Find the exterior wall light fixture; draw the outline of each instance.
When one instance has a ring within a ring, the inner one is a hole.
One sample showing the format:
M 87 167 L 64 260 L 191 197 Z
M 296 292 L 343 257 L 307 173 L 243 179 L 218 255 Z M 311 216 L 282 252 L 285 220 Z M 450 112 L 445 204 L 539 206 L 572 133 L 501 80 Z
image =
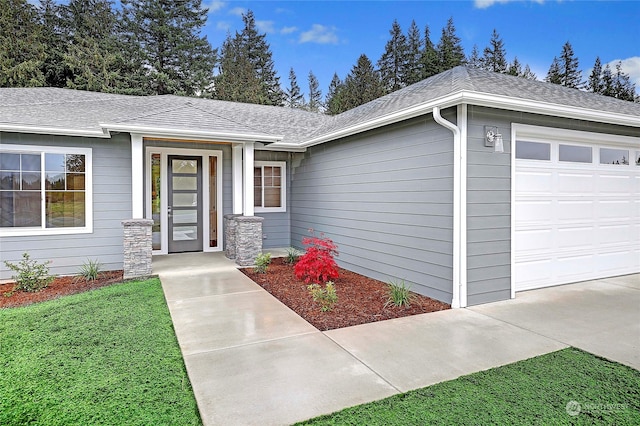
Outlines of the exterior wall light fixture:
M 504 148 L 502 135 L 499 131 L 498 126 L 484 126 L 486 138 L 485 141 L 485 147 L 493 147 L 495 152 L 501 153 L 504 152 Z

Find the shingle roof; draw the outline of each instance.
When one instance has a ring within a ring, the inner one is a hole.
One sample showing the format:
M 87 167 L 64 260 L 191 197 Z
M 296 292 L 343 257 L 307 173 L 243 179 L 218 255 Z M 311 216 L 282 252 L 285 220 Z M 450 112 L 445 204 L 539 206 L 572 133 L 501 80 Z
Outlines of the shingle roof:
M 194 131 L 279 136 L 283 143 L 294 145 L 383 117 L 461 92 L 488 95 L 594 111 L 620 114 L 634 119 L 640 117 L 640 104 L 634 103 L 563 87 L 558 85 L 470 68 L 457 67 L 333 117 L 286 108 L 173 96 L 169 95 L 140 97 L 51 88 L 0 88 L 0 129 L 9 127 L 58 129 L 62 132 L 73 130 L 98 135 L 104 133 L 104 125 L 172 129 L 178 132 Z

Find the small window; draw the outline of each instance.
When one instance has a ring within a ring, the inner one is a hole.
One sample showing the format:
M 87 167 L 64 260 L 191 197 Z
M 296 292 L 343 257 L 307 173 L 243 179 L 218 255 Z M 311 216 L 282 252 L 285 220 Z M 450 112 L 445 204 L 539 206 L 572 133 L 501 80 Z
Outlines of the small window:
M 285 170 L 286 162 L 256 162 L 254 169 L 254 206 L 257 212 L 282 212 L 286 211 L 286 202 L 285 197 L 286 191 L 285 187 L 286 175 Z
M 629 151 L 627 150 L 606 148 L 600 148 L 600 164 L 629 165 Z
M 550 160 L 550 148 L 551 148 L 549 143 L 544 143 L 524 141 L 516 141 L 516 158 L 519 159 L 542 160 Z
M 592 163 L 592 147 L 569 145 L 559 144 L 559 161 L 569 162 L 586 163 Z

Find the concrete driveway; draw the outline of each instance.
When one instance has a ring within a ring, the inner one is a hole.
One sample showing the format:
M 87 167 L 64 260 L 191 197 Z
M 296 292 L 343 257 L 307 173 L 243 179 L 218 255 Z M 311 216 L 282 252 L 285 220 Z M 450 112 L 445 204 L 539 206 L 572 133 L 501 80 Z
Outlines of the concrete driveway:
M 287 424 L 490 368 L 574 346 L 640 369 L 640 275 L 622 277 L 519 293 L 514 300 L 455 310 L 437 312 L 324 332 L 320 332 L 245 276 L 219 252 L 154 257 L 154 272 L 159 274 L 203 422 L 207 425 L 276 425 Z

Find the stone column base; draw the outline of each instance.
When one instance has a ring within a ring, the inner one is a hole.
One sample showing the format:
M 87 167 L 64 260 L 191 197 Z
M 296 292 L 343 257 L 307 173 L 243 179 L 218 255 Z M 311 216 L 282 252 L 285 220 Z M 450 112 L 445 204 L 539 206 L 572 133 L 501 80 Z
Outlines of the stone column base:
M 237 223 L 235 219 L 242 215 L 236 214 L 228 214 L 224 216 L 224 225 L 223 223 L 224 230 L 225 252 L 225 256 L 230 259 L 236 259 L 236 233 Z
M 124 232 L 123 246 L 124 252 L 124 279 L 140 278 L 152 276 L 152 230 L 153 220 L 149 219 L 130 219 L 122 221 Z
M 262 253 L 262 225 L 264 218 L 253 216 L 239 216 L 235 218 L 236 226 L 236 235 L 235 239 L 236 247 L 236 263 L 241 266 L 249 266 L 254 265 L 256 257 Z

